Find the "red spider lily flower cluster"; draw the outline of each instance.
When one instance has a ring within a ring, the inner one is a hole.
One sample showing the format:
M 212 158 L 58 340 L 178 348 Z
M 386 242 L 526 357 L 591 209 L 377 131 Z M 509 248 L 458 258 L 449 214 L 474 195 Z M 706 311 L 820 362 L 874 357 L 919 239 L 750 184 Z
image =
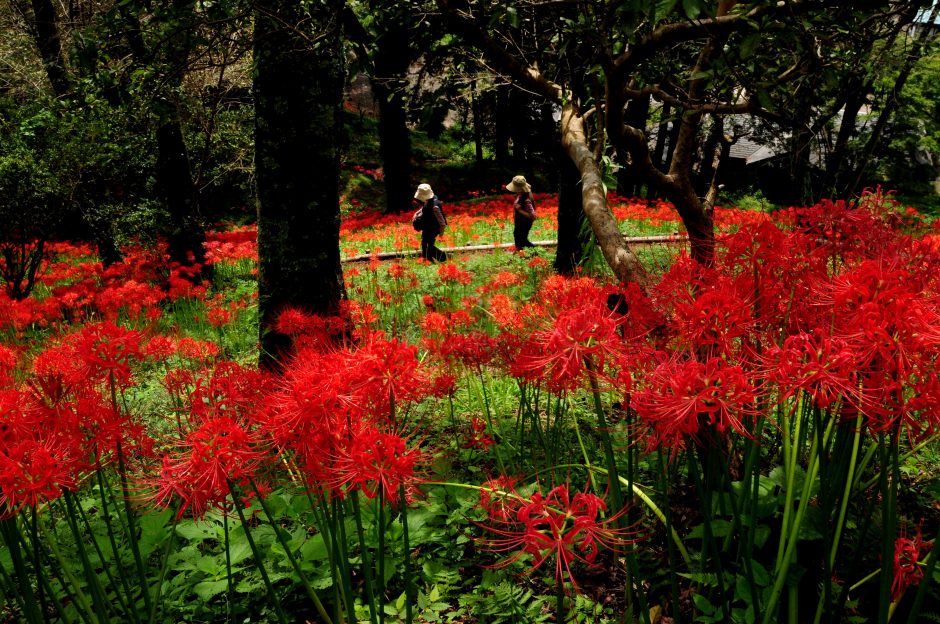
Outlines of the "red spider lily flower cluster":
M 524 342 L 515 361 L 510 364 L 510 372 L 515 376 L 530 382 L 544 380 L 551 391 L 560 392 L 575 390 L 583 385 L 590 366 L 595 371 L 603 371 L 607 363 L 616 359 L 623 351 L 623 341 L 617 330 L 622 318 L 607 309 L 605 299 L 599 291 L 583 298 L 577 305 L 559 311 Z
M 272 445 L 260 425 L 264 420 L 258 416 L 275 384 L 268 374 L 230 362 L 221 362 L 213 370 L 200 374 L 173 375 L 177 387 L 170 389 L 176 396 L 185 397 L 185 422 L 179 420 L 186 431 L 179 431 L 180 439 L 162 442 L 170 448 L 164 452 L 159 476 L 150 497 L 157 505 L 176 508 L 180 518 L 187 512 L 198 518 L 211 508 L 225 509 L 233 486 L 250 497 L 258 483 L 264 484 L 264 468 L 273 460 Z
M 702 431 L 712 427 L 721 434 L 731 429 L 744 436 L 751 435 L 744 423 L 753 416 L 756 394 L 741 366 L 729 366 L 722 358 L 712 358 L 704 363 L 691 359 L 683 361 L 672 359 L 662 363 L 646 377 L 646 387 L 634 394 L 634 406 L 638 414 L 651 429 L 651 446 L 662 446 L 674 452 L 682 446 L 686 439 L 699 440 Z
M 556 583 L 568 581 L 577 589 L 573 566 L 577 563 L 593 565 L 602 549 L 615 549 L 637 539 L 627 531 L 614 526 L 622 511 L 606 516 L 607 506 L 603 499 L 590 492 L 576 492 L 572 495 L 567 484 L 558 485 L 544 494 L 538 490 L 526 498 L 515 490 L 513 480 L 502 478 L 488 483 L 481 489 L 481 505 L 488 515 L 488 520 L 480 526 L 497 537 L 478 540 L 486 549 L 509 554 L 497 567 L 505 567 L 526 556 L 531 556 L 531 571 L 538 570 L 546 561 L 553 560 Z
M 289 454 L 302 470 L 308 485 L 313 488 L 323 486 L 333 494 L 343 496 L 355 488 L 370 497 L 382 490 L 387 500 L 397 501 L 399 486 L 409 490 L 417 478 L 415 467 L 423 462 L 423 454 L 397 432 L 396 412 L 430 395 L 434 387 L 418 359 L 415 347 L 373 331 L 357 346 L 324 351 L 302 350 L 287 367 L 275 391 L 267 397 L 267 408 L 260 417 L 263 427 L 279 451 Z
M 926 553 L 931 549 L 933 542 L 927 542 L 923 540 L 920 527 L 918 527 L 913 539 L 903 534 L 896 540 L 894 558 L 894 572 L 892 584 L 892 601 L 897 603 L 909 587 L 918 585 L 924 577 L 924 572 L 918 564 Z
M 84 473 L 97 468 L 114 456 L 134 451 L 137 455 L 150 455 L 151 442 L 142 426 L 119 408 L 114 392 L 133 383 L 132 366 L 143 359 L 139 333 L 104 322 L 82 328 L 35 356 L 30 372 L 22 372 L 22 383 L 17 385 L 11 371 L 4 370 L 4 387 L 0 392 L 0 515 L 13 514 L 24 508 L 57 498 L 64 489 L 74 489 Z M 12 368 L 17 362 L 8 355 L 3 362 Z

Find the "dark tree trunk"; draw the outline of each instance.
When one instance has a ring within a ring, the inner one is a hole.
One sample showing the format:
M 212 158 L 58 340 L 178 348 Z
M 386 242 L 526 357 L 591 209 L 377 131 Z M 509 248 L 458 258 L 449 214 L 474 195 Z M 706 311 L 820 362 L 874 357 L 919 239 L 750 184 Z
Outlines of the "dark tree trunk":
M 833 197 L 844 197 L 843 192 L 847 184 L 847 178 L 851 166 L 848 153 L 848 143 L 856 133 L 856 126 L 859 112 L 867 99 L 869 84 L 864 87 L 856 89 L 851 93 L 844 106 L 843 113 L 835 143 L 827 160 L 826 170 L 828 182 L 826 186 Z
M 497 164 L 504 167 L 508 165 L 509 161 L 509 145 L 511 134 L 510 130 L 511 114 L 510 92 L 512 88 L 510 85 L 501 85 L 496 88 L 496 108 L 494 124 L 494 154 Z
M 702 160 L 700 164 L 696 187 L 700 196 L 705 196 L 709 189 L 716 171 L 716 158 L 720 149 L 719 145 L 723 136 L 724 130 L 724 122 L 722 117 L 715 115 L 712 119 L 712 125 L 706 141 L 703 148 L 702 156 Z
M 636 128 L 645 129 L 650 109 L 650 96 L 633 99 L 627 104 L 624 120 L 627 125 Z M 638 196 L 641 190 L 642 181 L 636 172 L 635 168 L 626 166 L 626 162 L 621 162 L 621 168 L 617 171 L 618 192 L 625 197 L 631 197 Z
M 810 128 L 810 112 L 808 99 L 804 97 L 798 113 L 797 124 L 793 131 L 793 137 L 790 142 L 791 149 L 790 158 L 790 182 L 787 203 L 793 205 L 809 205 L 813 203 L 813 196 L 810 166 L 810 155 L 812 147 L 813 134 Z
M 402 213 L 411 209 L 411 169 L 412 148 L 410 131 L 407 125 L 407 113 L 405 103 L 405 84 L 403 77 L 408 69 L 410 54 L 408 50 L 407 30 L 394 24 L 384 24 L 386 31 L 376 39 L 375 75 L 373 79 L 373 89 L 379 104 L 379 125 L 380 155 L 383 162 L 384 180 L 386 195 L 386 213 Z
M 679 135 L 681 124 L 677 119 L 671 124 L 668 135 L 668 140 L 663 168 L 668 171 L 671 167 Z M 678 116 L 681 118 L 681 111 L 677 111 Z M 689 169 L 691 175 L 691 162 L 689 162 Z
M 59 34 L 57 25 L 55 8 L 51 0 L 32 0 L 33 15 L 35 20 L 33 27 L 33 35 L 47 75 L 56 96 L 62 98 L 70 92 L 70 83 L 63 58 Z
M 652 164 L 660 171 L 665 171 L 664 158 L 665 150 L 670 127 L 669 118 L 671 114 L 671 105 L 667 103 L 662 103 L 660 110 L 660 120 L 657 129 L 656 141 L 651 158 Z M 656 199 L 659 195 L 659 190 L 657 186 L 650 183 L 647 187 L 647 199 Z
M 476 89 L 476 84 L 475 80 L 471 80 L 470 87 L 472 115 L 473 115 L 473 124 L 475 148 L 475 163 L 478 168 L 483 166 L 483 149 L 484 121 L 482 117 L 481 107 L 479 99 L 479 95 Z
M 259 303 L 262 366 L 276 368 L 291 351 L 290 337 L 276 332 L 272 326 L 282 309 L 294 306 L 313 314 L 336 315 L 346 294 L 340 261 L 339 238 L 339 148 L 342 129 L 341 111 L 345 73 L 341 25 L 338 21 L 344 2 L 337 0 L 307 5 L 313 19 L 309 20 L 298 4 L 289 0 L 262 0 L 256 5 L 254 55 L 255 62 L 254 93 L 256 115 L 255 154 L 258 201 Z M 317 30 L 318 46 L 311 46 L 305 33 L 296 32 L 293 25 L 312 23 Z
M 510 115 L 511 125 L 510 130 L 512 145 L 512 165 L 516 170 L 528 172 L 528 143 L 531 130 L 528 109 L 530 98 L 526 93 L 520 90 L 512 90 L 510 98 Z
M 170 261 L 183 265 L 202 264 L 205 259 L 205 234 L 188 154 L 175 105 L 167 103 L 169 113 L 165 121 L 157 128 L 156 135 L 158 150 L 156 168 L 156 182 L 170 215 L 170 230 L 167 234 Z
M 555 270 L 562 275 L 573 275 L 578 267 L 583 263 L 586 245 L 591 233 L 582 205 L 581 174 L 571 159 L 560 147 L 556 158 L 558 165 L 558 213 L 556 257 L 554 263 Z

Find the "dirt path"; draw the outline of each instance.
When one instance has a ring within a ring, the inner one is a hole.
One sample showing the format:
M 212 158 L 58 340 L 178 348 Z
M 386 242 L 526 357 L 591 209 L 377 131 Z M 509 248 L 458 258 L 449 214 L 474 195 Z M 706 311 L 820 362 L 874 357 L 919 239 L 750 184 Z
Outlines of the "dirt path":
M 417 256 L 421 253 L 419 249 L 388 252 L 382 252 L 375 254 L 367 254 L 352 256 L 342 259 L 342 262 L 350 263 L 355 262 L 368 262 L 374 259 L 381 261 Z M 648 245 L 687 242 L 687 237 L 674 235 L 664 235 L 662 236 L 624 237 L 628 245 Z M 479 245 L 460 247 L 445 247 L 440 249 L 448 253 L 468 253 L 488 251 L 499 249 L 507 249 L 516 247 L 513 243 L 500 243 L 502 244 Z M 546 240 L 544 241 L 534 241 L 533 245 L 540 247 L 552 247 L 557 244 L 557 240 Z

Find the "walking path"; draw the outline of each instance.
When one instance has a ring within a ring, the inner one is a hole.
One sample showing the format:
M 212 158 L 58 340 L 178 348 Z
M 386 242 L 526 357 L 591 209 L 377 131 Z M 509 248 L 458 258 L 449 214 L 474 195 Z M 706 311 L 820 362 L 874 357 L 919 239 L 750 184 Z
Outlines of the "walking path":
M 352 256 L 343 259 L 342 262 L 366 262 L 376 259 L 382 261 L 417 256 L 421 253 L 419 249 L 413 249 Z M 688 237 L 676 235 L 663 235 L 659 236 L 625 237 L 627 245 L 646 245 L 685 242 Z M 507 249 L 516 247 L 513 243 L 499 243 L 501 244 L 478 245 L 459 247 L 445 247 L 440 249 L 448 253 L 458 253 L 488 251 L 499 249 Z M 546 240 L 544 241 L 534 241 L 533 245 L 540 247 L 552 247 L 557 244 L 557 240 Z

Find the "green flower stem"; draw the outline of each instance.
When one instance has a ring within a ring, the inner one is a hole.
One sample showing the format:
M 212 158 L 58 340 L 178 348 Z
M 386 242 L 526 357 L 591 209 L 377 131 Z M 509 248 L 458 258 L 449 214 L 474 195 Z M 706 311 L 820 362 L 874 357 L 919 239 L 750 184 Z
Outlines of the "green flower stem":
M 484 408 L 484 414 L 488 425 L 493 432 L 497 430 L 494 428 L 486 385 L 481 367 L 477 367 L 478 376 L 480 383 Z M 494 454 L 502 474 L 506 474 L 506 469 L 501 454 L 497 452 Z M 394 415 L 394 402 L 392 405 L 392 412 Z
M 377 566 L 376 593 L 378 600 L 378 614 L 379 624 L 384 624 L 385 618 L 384 608 L 385 594 L 385 527 L 384 510 L 385 502 L 384 489 L 379 485 L 378 492 L 376 515 L 376 526 L 378 547 L 377 558 Z
M 376 599 L 374 590 L 375 584 L 374 572 L 372 565 L 370 551 L 365 539 L 363 524 L 361 517 L 360 503 L 357 490 L 353 490 L 350 495 L 354 512 L 354 516 L 360 547 L 362 554 L 363 570 L 366 581 L 365 585 L 366 589 L 369 606 L 371 624 L 377 624 Z
M 721 558 L 721 554 L 713 537 L 712 528 L 713 515 L 712 496 L 712 483 L 706 483 L 699 469 L 699 462 L 693 454 L 692 449 L 688 450 L 688 469 L 702 503 L 703 523 L 702 555 L 701 560 L 703 572 L 707 571 L 707 564 L 710 550 L 714 552 L 714 570 L 720 595 L 720 601 L 724 622 L 731 622 L 731 613 L 729 601 L 726 596 L 727 588 L 724 580 L 725 576 Z M 710 470 L 715 449 L 703 449 L 709 456 L 701 461 L 706 470 Z
M 282 609 L 280 602 L 275 593 L 272 584 L 265 568 L 263 555 L 251 534 L 250 528 L 244 514 L 239 496 L 238 488 L 231 482 L 229 482 L 229 488 L 234 505 L 237 512 L 254 559 L 255 563 L 266 589 L 267 594 L 278 620 L 282 624 L 287 624 L 287 619 Z
M 673 530 L 671 519 L 671 514 L 669 490 L 669 468 L 662 449 L 658 448 L 656 454 L 658 461 L 660 480 L 660 491 L 664 499 L 664 507 L 667 511 L 664 520 L 666 531 L 671 534 Z M 671 573 L 670 578 L 670 584 L 672 603 L 672 616 L 674 624 L 681 624 L 680 598 L 677 573 Z M 667 551 L 669 567 L 673 571 L 677 570 L 676 561 L 676 549 L 673 541 L 667 541 Z
M 843 529 L 845 528 L 847 510 L 852 490 L 861 438 L 862 414 L 858 413 L 854 429 L 851 453 L 843 494 L 835 524 L 831 547 L 829 555 L 828 566 L 831 571 L 834 567 Z M 814 624 L 820 624 L 825 606 L 825 594 L 820 597 L 814 619 Z
M 348 546 L 349 542 L 345 527 L 347 512 L 344 504 L 334 497 L 331 501 L 332 511 L 330 515 L 332 520 L 332 528 L 331 532 L 334 550 L 337 554 L 337 561 L 340 565 L 338 574 L 342 577 L 341 585 L 342 589 L 343 605 L 352 621 L 356 621 L 355 614 L 355 595 L 352 588 L 352 578 Z M 340 621 L 342 609 L 337 606 L 336 619 Z
M 161 603 L 163 585 L 168 567 L 169 556 L 175 540 L 176 528 L 180 518 L 178 512 L 174 509 L 172 513 L 173 520 L 161 560 L 161 565 L 152 602 L 152 606 L 148 620 L 148 624 L 155 624 Z
M 86 580 L 91 591 L 91 596 L 95 612 L 102 621 L 108 621 L 109 606 L 113 607 L 106 598 L 97 573 L 91 563 L 84 546 L 84 541 L 80 532 L 73 508 L 72 495 L 68 490 L 64 490 L 65 509 L 67 522 L 73 536 Z
M 936 562 L 938 557 L 934 556 L 937 548 L 937 538 L 935 535 L 931 552 L 926 555 L 924 559 L 925 566 L 924 573 L 924 578 L 919 586 L 907 620 L 907 624 L 917 624 L 920 611 L 932 581 Z
M 223 526 L 226 566 L 227 594 L 227 620 L 230 624 L 234 624 L 235 620 L 235 612 L 234 593 L 232 573 L 229 529 L 228 514 L 223 511 Z
M 613 506 L 619 510 L 624 509 L 624 502 L 608 424 L 601 399 L 598 381 L 593 362 L 589 357 L 585 357 L 584 363 L 587 371 L 605 457 Z M 626 554 L 628 583 L 625 589 L 627 595 L 628 609 L 632 609 L 632 598 L 634 585 L 638 588 L 635 593 L 639 605 L 640 613 L 645 624 L 650 624 L 650 617 L 645 594 L 642 590 L 642 580 L 639 576 L 639 567 L 632 549 Z M 618 519 L 618 524 L 623 524 Z
M 322 498 L 315 500 L 311 493 L 311 487 L 306 483 L 306 479 L 302 479 L 306 496 L 314 519 L 314 523 L 322 538 L 326 549 L 331 577 L 333 581 L 333 593 L 336 600 L 336 605 L 334 614 L 336 619 L 341 619 L 340 611 L 344 609 L 351 599 L 345 592 L 345 584 L 342 582 L 349 579 L 338 554 L 340 549 L 336 540 L 335 527 L 331 527 L 331 515 L 327 504 Z M 348 567 L 348 558 L 346 562 Z
M 580 427 L 577 419 L 574 419 L 574 423 L 573 426 L 585 464 L 584 464 L 588 472 L 592 488 L 598 496 L 603 495 L 596 481 L 589 456 L 585 447 L 580 431 Z
M 806 510 L 809 506 L 808 501 L 812 483 L 816 480 L 819 467 L 818 455 L 819 447 L 818 438 L 814 437 L 809 456 L 809 468 L 805 477 L 799 505 L 791 526 L 784 525 L 785 531 L 781 538 L 781 543 L 786 545 L 782 557 L 778 554 L 778 559 L 775 566 L 775 581 L 768 601 L 764 607 L 764 616 L 762 622 L 768 624 L 775 618 L 775 611 L 791 564 L 795 558 L 795 549 L 798 542 L 799 533 Z M 792 506 L 792 473 L 788 478 L 787 504 Z M 829 439 L 835 419 L 831 419 L 823 439 Z M 797 458 L 793 457 L 794 463 Z
M 879 624 L 887 624 L 890 618 L 889 608 L 893 575 L 893 561 L 897 520 L 896 506 L 897 496 L 897 491 L 900 475 L 898 460 L 898 431 L 892 431 L 889 440 L 883 432 L 879 434 L 879 445 L 881 460 L 881 476 L 880 480 L 882 495 L 882 561 L 879 597 Z
M 20 547 L 19 529 L 16 525 L 16 518 L 0 519 L 0 531 L 10 553 L 19 589 L 17 596 L 27 622 L 31 624 L 39 624 L 42 620 L 40 611 L 27 571 Z
M 781 422 L 784 467 L 786 471 L 786 488 L 780 539 L 779 538 L 775 572 L 779 572 L 786 546 L 786 537 L 789 531 L 791 510 L 793 506 L 795 469 L 797 462 L 796 456 L 799 452 L 799 447 L 792 444 L 790 436 L 790 427 L 788 422 Z M 793 436 L 798 438 L 801 422 L 801 418 L 796 418 L 795 423 L 796 431 Z M 784 420 L 788 421 L 793 418 L 793 414 L 800 405 L 797 405 Z
M 411 564 L 411 551 L 409 535 L 407 503 L 405 493 L 404 484 L 399 484 L 399 497 L 402 504 L 401 519 L 403 534 L 403 547 L 404 551 L 403 560 L 403 571 L 405 584 L 406 624 L 412 624 L 413 620 L 414 584 L 413 574 Z
M 106 559 L 97 541 L 94 537 L 91 526 L 84 511 L 81 506 L 77 501 L 72 500 L 71 504 L 73 504 L 78 513 L 84 527 L 91 539 L 90 540 L 107 578 L 109 586 L 114 588 L 114 593 L 126 617 L 136 622 L 139 621 L 136 610 L 131 608 L 126 600 L 118 588 L 122 587 L 126 590 L 127 600 L 131 601 L 130 605 L 133 605 L 133 599 L 125 581 L 122 577 L 123 584 L 119 585 L 114 576 L 109 565 L 106 565 Z
M 119 439 L 117 444 L 118 468 L 128 531 L 128 540 L 134 559 L 138 575 L 138 580 L 145 602 L 145 608 L 149 611 L 153 611 L 153 602 L 151 598 L 146 574 L 138 543 L 138 533 L 136 523 L 136 514 L 132 506 L 130 492 L 127 480 L 126 469 L 122 445 Z M 113 392 L 113 380 L 112 382 L 112 394 Z
M 102 513 L 107 529 L 108 537 L 114 561 L 118 569 L 118 574 L 128 600 L 134 608 L 130 612 L 135 623 L 140 621 L 134 598 L 128 582 L 128 576 L 121 560 L 120 553 L 115 536 L 110 507 L 107 498 L 108 491 L 105 487 L 102 465 L 96 461 L 96 478 L 100 496 Z M 142 594 L 148 592 L 147 586 L 138 588 Z M 126 531 L 126 526 L 121 528 Z
M 251 480 L 251 485 L 257 496 L 257 499 L 270 524 L 294 571 L 298 576 L 307 593 L 314 605 L 319 615 L 326 624 L 332 624 L 332 620 L 326 610 L 310 583 L 299 564 L 290 547 L 280 530 L 268 506 L 256 484 Z
M 69 562 L 66 561 L 58 547 L 57 541 L 54 536 L 44 540 L 66 578 L 74 590 L 71 597 L 79 609 L 79 613 L 86 622 L 90 624 L 98 624 L 99 620 L 97 614 L 93 608 L 92 603 L 87 596 L 81 589 L 81 585 L 73 573 Z M 44 533 L 48 532 L 40 525 L 39 530 Z M 90 579 L 88 584 L 91 585 Z

